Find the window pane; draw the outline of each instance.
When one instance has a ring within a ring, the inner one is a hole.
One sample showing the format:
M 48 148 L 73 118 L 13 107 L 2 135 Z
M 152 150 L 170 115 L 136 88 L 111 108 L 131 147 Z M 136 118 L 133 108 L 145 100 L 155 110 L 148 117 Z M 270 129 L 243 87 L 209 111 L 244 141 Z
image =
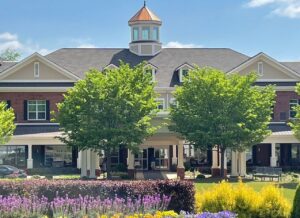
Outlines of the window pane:
M 45 100 L 39 100 L 38 99 L 37 104 L 44 104 L 45 106 L 46 102 Z
M 148 27 L 143 27 L 142 30 L 142 39 L 145 40 L 149 40 L 150 32 L 150 28 Z
M 36 101 L 34 100 L 30 100 L 29 99 L 28 104 L 32 104 L 35 105 L 36 103 Z
M 43 112 L 39 112 L 38 115 L 38 119 L 45 119 L 45 113 Z
M 134 41 L 139 39 L 139 32 L 138 28 L 133 28 L 133 39 Z
M 35 120 L 36 118 L 36 113 L 34 112 L 35 113 L 29 112 L 29 116 L 28 119 Z
M 154 27 L 153 29 L 152 36 L 153 41 L 154 40 L 158 40 L 158 27 Z
M 44 105 L 38 105 L 38 111 L 41 112 L 45 112 L 46 110 L 46 106 Z
M 189 70 L 185 69 L 183 70 L 182 71 L 182 76 L 184 77 L 188 75 L 188 71 Z
M 36 105 L 31 105 L 33 104 L 29 105 L 28 110 L 31 112 L 35 112 L 36 110 Z

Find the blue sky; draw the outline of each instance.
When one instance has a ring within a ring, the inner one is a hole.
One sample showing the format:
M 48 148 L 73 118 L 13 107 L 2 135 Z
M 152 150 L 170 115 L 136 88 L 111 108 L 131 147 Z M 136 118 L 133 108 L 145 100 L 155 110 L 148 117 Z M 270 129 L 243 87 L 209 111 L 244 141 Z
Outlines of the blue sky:
M 161 39 L 163 44 L 170 47 L 228 47 L 251 56 L 262 51 L 279 60 L 300 60 L 300 0 L 164 0 L 148 0 L 146 5 L 162 19 Z M 38 1 L 34 0 L 21 1 L 17 0 L 1 0 L 0 50 L 11 48 L 19 50 L 24 57 L 36 51 L 44 54 L 63 47 L 120 47 L 127 48 L 130 40 L 130 34 L 127 22 L 143 5 L 143 0 L 42 0 Z

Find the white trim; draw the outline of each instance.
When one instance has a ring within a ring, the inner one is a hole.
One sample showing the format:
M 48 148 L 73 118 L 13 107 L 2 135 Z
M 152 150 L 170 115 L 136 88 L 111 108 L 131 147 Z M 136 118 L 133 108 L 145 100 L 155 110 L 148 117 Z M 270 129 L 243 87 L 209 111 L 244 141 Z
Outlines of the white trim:
M 35 122 L 33 123 L 15 123 L 15 125 L 20 126 L 35 125 L 44 125 L 46 126 L 51 125 L 49 126 L 55 125 L 59 125 L 59 123 L 47 123 L 43 122 L 39 123 Z
M 9 68 L 5 70 L 1 73 L 0 80 L 3 79 L 12 74 L 23 67 L 24 66 L 37 59 L 37 60 L 54 69 L 71 79 L 72 81 L 76 81 L 80 79 L 79 77 L 63 68 L 53 62 L 52 62 L 38 53 L 33 53 L 33 54 L 24 59 L 18 63 Z
M 300 81 L 299 79 L 257 79 L 256 83 L 257 82 L 296 82 Z
M 0 80 L 0 83 L 68 83 L 75 82 L 77 81 L 65 80 Z
M 231 74 L 237 72 L 239 72 L 252 64 L 256 61 L 262 60 L 274 67 L 280 70 L 284 73 L 296 79 L 300 79 L 300 74 L 299 74 L 293 70 L 284 65 L 273 58 L 269 56 L 262 52 L 254 56 L 248 59 L 248 60 L 241 64 L 226 73 Z
M 113 64 L 108 64 L 107 66 L 102 69 L 105 70 L 109 68 L 117 69 L 120 68 Z
M 39 78 L 40 74 L 40 67 L 39 62 L 34 62 L 34 78 Z
M 73 88 L 71 87 L 0 87 L 0 93 L 15 92 L 66 92 L 69 88 Z
M 193 69 L 194 68 L 191 64 L 187 63 L 185 63 L 181 65 L 174 70 L 177 71 L 185 67 L 190 68 L 188 69 Z
M 188 73 L 189 71 L 189 69 L 185 69 L 181 68 L 179 71 L 179 82 L 183 82 L 184 77 L 183 74 L 183 70 L 187 70 Z

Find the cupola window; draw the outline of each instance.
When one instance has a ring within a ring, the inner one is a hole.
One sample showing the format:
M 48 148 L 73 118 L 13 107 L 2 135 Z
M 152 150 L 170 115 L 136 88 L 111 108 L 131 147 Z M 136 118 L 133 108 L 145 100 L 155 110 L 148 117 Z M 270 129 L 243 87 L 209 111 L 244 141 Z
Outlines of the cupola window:
M 150 38 L 150 27 L 142 27 L 142 40 L 149 40 Z
M 133 41 L 135 41 L 139 40 L 139 28 L 138 27 L 134 27 L 133 30 Z
M 153 27 L 152 35 L 152 39 L 156 41 L 160 40 L 159 39 L 159 28 L 157 27 Z

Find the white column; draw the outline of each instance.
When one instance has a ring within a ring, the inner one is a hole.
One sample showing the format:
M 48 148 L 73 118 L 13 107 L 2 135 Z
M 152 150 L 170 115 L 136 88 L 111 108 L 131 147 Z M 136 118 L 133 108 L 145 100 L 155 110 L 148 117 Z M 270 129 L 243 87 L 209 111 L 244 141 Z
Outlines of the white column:
M 224 169 L 227 169 L 227 152 L 225 149 L 224 156 Z M 220 152 L 220 156 L 221 158 L 221 154 Z M 221 162 L 221 161 L 220 160 L 220 162 Z
M 183 140 L 180 140 L 178 144 L 178 163 L 177 168 L 184 168 L 183 159 L 184 159 L 183 154 Z
M 78 153 L 77 164 L 77 168 L 80 169 L 81 169 L 81 161 L 82 151 L 79 151 Z
M 91 166 L 91 160 L 90 162 L 91 156 L 91 151 L 89 148 L 87 151 L 86 149 L 86 154 L 87 158 L 86 163 L 87 161 L 87 170 L 90 170 Z
M 90 171 L 89 178 L 94 179 L 96 178 L 95 169 L 96 168 L 95 165 L 96 153 L 90 149 L 89 151 L 90 155 L 89 154 L 90 160 L 89 158 L 90 167 Z
M 96 153 L 95 160 L 95 169 L 98 170 L 100 169 L 100 164 L 99 166 L 100 162 L 100 157 L 98 153 Z
M 172 160 L 172 164 L 177 165 L 177 145 L 172 145 L 173 153 L 172 151 L 173 155 Z
M 127 157 L 128 170 L 134 170 L 135 169 L 134 166 L 134 155 L 131 150 L 128 149 L 128 159 Z
M 27 169 L 32 169 L 33 167 L 32 151 L 32 145 L 30 144 L 28 144 L 28 154 L 27 165 Z
M 237 157 L 237 153 L 236 151 L 232 151 L 231 154 L 232 154 L 231 161 L 231 176 L 235 177 L 238 176 L 238 170 Z
M 195 159 L 195 150 L 194 145 L 190 145 L 191 153 L 191 157 L 194 157 Z
M 218 147 L 216 146 L 212 148 L 212 166 L 213 170 L 214 168 L 218 168 L 219 167 L 218 164 Z
M 81 150 L 81 177 L 86 177 L 87 175 L 87 150 L 83 150 L 82 152 Z
M 246 152 L 239 152 L 239 176 L 243 176 L 242 177 L 246 176 Z
M 276 150 L 276 143 L 272 143 L 271 146 L 271 150 L 270 165 L 272 167 L 276 167 L 277 163 Z

